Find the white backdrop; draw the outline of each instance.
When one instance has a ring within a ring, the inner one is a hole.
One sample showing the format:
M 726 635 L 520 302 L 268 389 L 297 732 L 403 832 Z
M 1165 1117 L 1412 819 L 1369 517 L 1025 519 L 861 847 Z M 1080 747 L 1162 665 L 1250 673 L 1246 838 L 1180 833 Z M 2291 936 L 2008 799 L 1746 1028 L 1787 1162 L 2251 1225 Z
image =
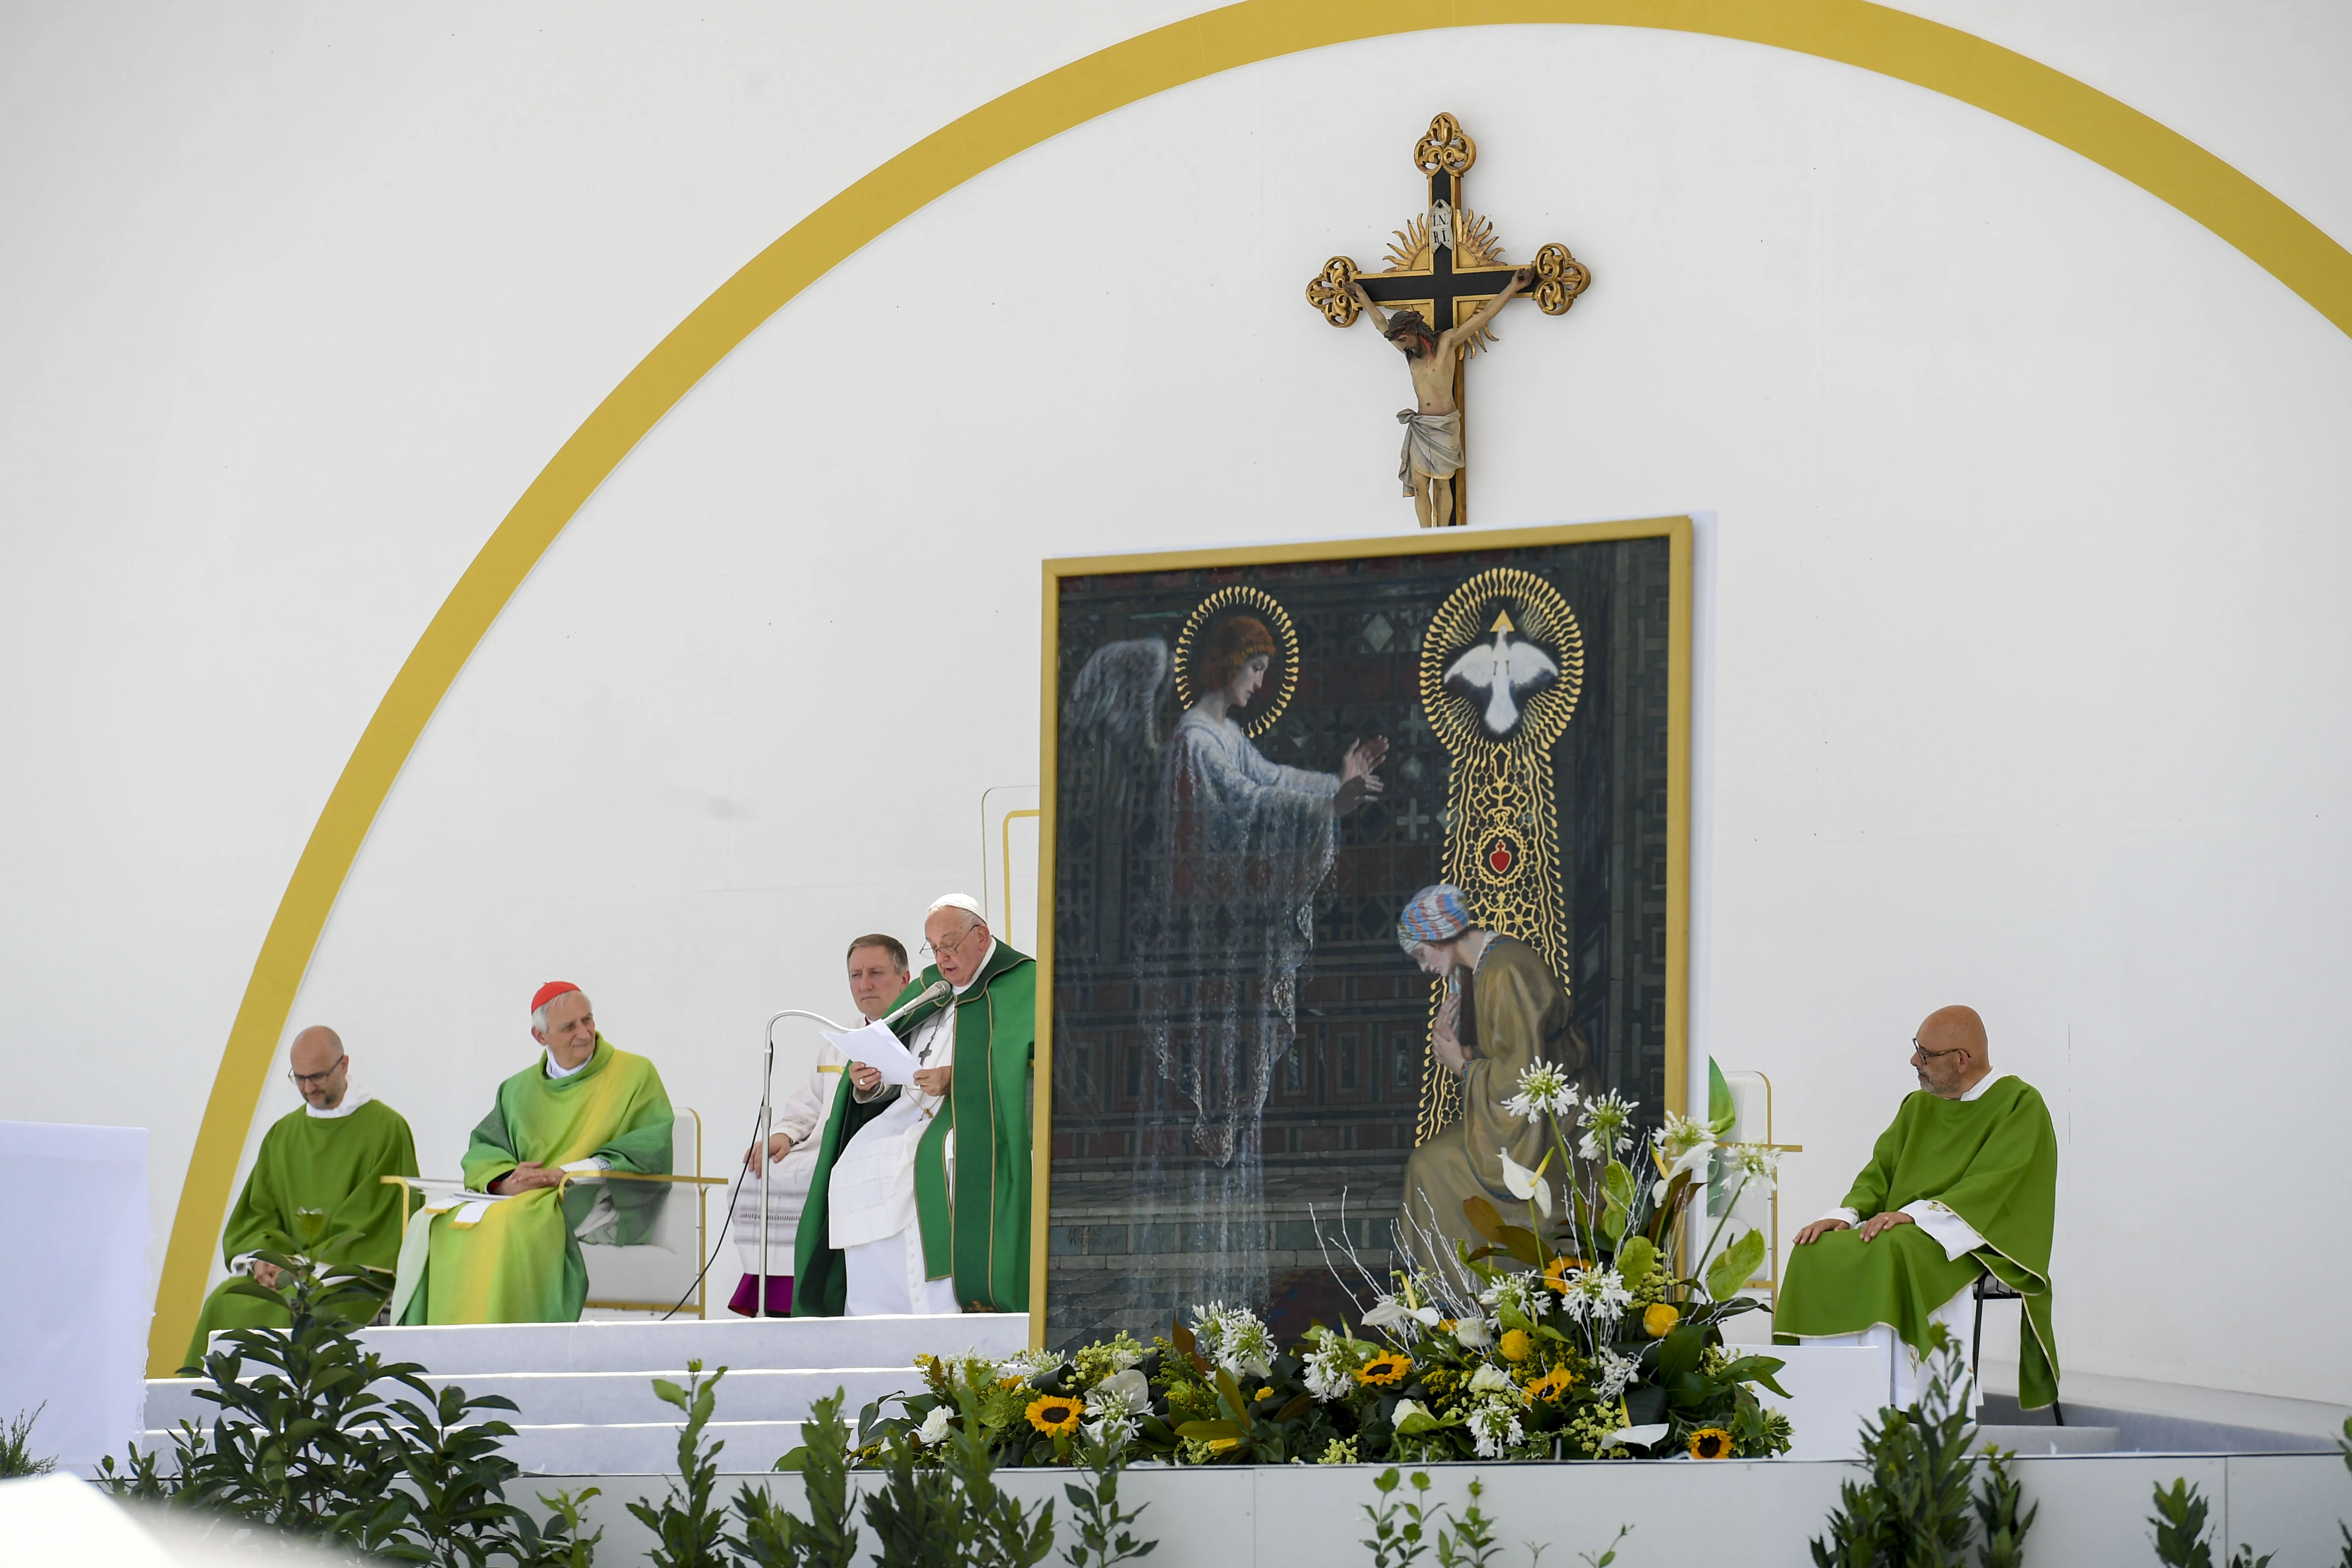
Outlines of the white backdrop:
M 2352 1366 L 2291 1336 L 2222 1332 L 2252 1309 L 2182 1281 L 2317 1300 L 2352 1291 L 2352 1262 L 2307 1249 L 2308 1207 L 2342 1205 L 2347 1029 L 2326 955 L 2347 936 L 2346 507 L 2352 342 L 2214 236 L 2080 157 L 1972 109 L 1844 66 L 1717 39 L 1622 29 L 1527 27 L 1365 42 L 1235 70 L 1106 116 L 981 176 L 885 236 L 796 300 L 683 402 L 588 504 L 498 622 L 425 733 L 348 881 L 294 1014 L 342 1031 L 362 1081 L 411 1118 L 427 1170 L 451 1168 L 496 1079 L 523 1063 L 530 990 L 572 978 L 726 1144 L 749 1120 L 758 1021 L 775 1005 L 841 1005 L 840 945 L 872 926 L 912 939 L 930 895 L 979 883 L 982 790 L 1035 784 L 1038 557 L 1410 528 L 1392 475 L 1402 371 L 1367 329 L 1331 331 L 1299 293 L 1327 255 L 1372 261 L 1420 197 L 1406 153 L 1432 111 L 1457 111 L 1481 144 L 1470 195 L 1517 256 L 1560 238 L 1598 275 L 1567 320 L 1514 315 L 1471 375 L 1475 516 L 1487 525 L 1711 510 L 1696 1049 L 1774 1078 L 1794 1218 L 1833 1202 L 1909 1080 L 1901 1060 L 1918 1017 L 1952 1000 L 1986 1013 L 1999 1062 L 2042 1086 L 2063 1138 L 2058 1325 L 2069 1367 L 2352 1402 Z M 904 5 L 675 16 L 516 6 L 370 15 L 14 7 L 0 21 L 0 360 L 24 369 L 0 390 L 0 1010 L 16 1115 L 152 1127 L 157 1256 L 223 1039 L 294 858 L 367 716 L 450 584 L 541 463 L 638 357 L 743 260 L 856 174 L 966 108 L 1183 7 Z M 2352 236 L 2351 113 L 2330 84 L 2352 54 L 2339 9 L 1982 5 L 1935 12 L 2084 78 L 2230 157 L 2339 237 Z M 295 1103 L 274 1078 L 255 1128 Z

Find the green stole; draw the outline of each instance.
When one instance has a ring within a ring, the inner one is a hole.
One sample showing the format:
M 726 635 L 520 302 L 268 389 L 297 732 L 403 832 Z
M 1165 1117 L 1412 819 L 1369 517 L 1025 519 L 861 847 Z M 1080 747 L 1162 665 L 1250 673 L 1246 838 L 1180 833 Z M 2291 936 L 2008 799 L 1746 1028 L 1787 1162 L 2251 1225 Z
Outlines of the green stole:
M 956 998 L 954 1072 L 950 1097 L 918 1142 L 915 1170 L 919 1227 L 929 1278 L 953 1276 L 956 1297 L 963 1310 L 1025 1311 L 1029 1306 L 1032 1149 L 1028 1075 L 1034 1050 L 1035 962 L 1000 941 L 979 976 Z M 845 1072 L 835 1093 L 795 1244 L 793 1315 L 838 1316 L 845 1310 L 845 1279 L 841 1252 L 829 1247 L 827 1194 L 833 1165 L 852 1135 L 889 1100 L 857 1105 Z M 918 1005 L 890 1026 L 902 1042 L 946 1004 Z M 914 979 L 892 1004 L 900 1005 L 940 978 L 933 965 Z M 951 1199 L 946 1178 L 947 1139 L 955 1138 L 956 1190 Z
M 1775 1318 L 1776 1341 L 1860 1331 L 1883 1321 L 1923 1355 L 1928 1347 L 1928 1315 L 1986 1271 L 2022 1295 L 2026 1330 L 2021 1342 L 2020 1402 L 2027 1409 L 2047 1406 L 2057 1397 L 2059 1372 L 2051 1314 L 2050 1258 L 2054 1220 L 2057 1145 L 2050 1115 L 2039 1092 L 2012 1075 L 1998 1080 L 1975 1100 L 1946 1100 L 1921 1089 L 1908 1095 L 1843 1204 L 1864 1219 L 1927 1198 L 1942 1202 L 1984 1237 L 1986 1246 L 1956 1260 L 1917 1225 L 1895 1226 L 1865 1245 L 1856 1229 L 1834 1231 L 1791 1253 Z
M 418 1173 L 411 1131 L 403 1116 L 379 1101 L 368 1100 L 341 1117 L 314 1117 L 300 1108 L 270 1125 L 225 1229 L 222 1247 L 225 1262 L 257 1249 L 310 1253 L 331 1265 L 331 1272 L 349 1272 L 388 1292 L 400 1246 L 401 1190 L 379 1178 Z M 236 1328 L 291 1325 L 287 1309 L 226 1289 L 243 1272 L 239 1271 L 207 1296 L 189 1349 L 188 1365 L 201 1363 L 211 1332 Z
M 613 1201 L 617 1245 L 642 1242 L 668 1191 L 665 1184 L 624 1182 L 539 1188 L 491 1204 L 476 1224 L 459 1226 L 449 1211 L 432 1215 L 429 1252 L 415 1282 L 402 1280 L 403 1323 L 577 1321 L 587 1294 L 585 1265 L 575 1231 L 604 1193 Z M 615 1049 L 600 1033 L 590 1058 L 577 1072 L 559 1079 L 547 1075 L 544 1057 L 499 1084 L 492 1110 L 476 1128 L 462 1169 L 467 1189 L 479 1192 L 528 1159 L 553 1168 L 600 1156 L 615 1171 L 666 1174 L 671 1172 L 675 1114 L 658 1074 L 647 1058 Z

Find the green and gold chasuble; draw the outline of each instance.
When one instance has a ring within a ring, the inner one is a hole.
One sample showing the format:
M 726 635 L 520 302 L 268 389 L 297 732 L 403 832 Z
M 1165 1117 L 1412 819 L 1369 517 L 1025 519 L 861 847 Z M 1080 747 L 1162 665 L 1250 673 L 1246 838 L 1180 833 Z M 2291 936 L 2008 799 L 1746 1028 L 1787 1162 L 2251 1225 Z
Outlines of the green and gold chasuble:
M 403 1251 L 395 1315 L 403 1324 L 577 1321 L 588 1290 L 578 1230 L 604 1200 L 611 1210 L 594 1239 L 627 1246 L 644 1240 L 668 1190 L 667 1184 L 614 1182 L 540 1188 L 483 1205 L 468 1224 L 466 1208 L 418 1216 L 411 1225 L 429 1224 L 429 1240 L 411 1239 Z M 544 1056 L 499 1086 L 493 1109 L 474 1131 L 462 1170 L 467 1189 L 479 1193 L 527 1160 L 554 1168 L 597 1157 L 620 1173 L 671 1173 L 674 1113 L 658 1073 L 646 1058 L 618 1050 L 599 1034 L 591 1058 L 575 1073 L 558 1079 L 548 1075 Z
M 269 1126 L 223 1234 L 222 1248 L 225 1262 L 264 1248 L 286 1253 L 301 1252 L 305 1235 L 327 1240 L 359 1233 L 321 1255 L 325 1273 L 353 1275 L 388 1295 L 400 1247 L 402 1190 L 379 1180 L 385 1175 L 413 1176 L 418 1173 L 410 1127 L 402 1115 L 373 1099 L 339 1116 L 317 1117 L 299 1108 Z M 238 1270 L 207 1297 L 189 1348 L 187 1364 L 200 1364 L 212 1331 L 251 1327 L 289 1327 L 288 1310 L 227 1289 L 244 1271 Z
M 1908 1095 L 1843 1204 L 1864 1219 L 1926 1199 L 1942 1203 L 1984 1238 L 1986 1246 L 1955 1260 L 1918 1225 L 1896 1226 L 1865 1245 L 1855 1228 L 1834 1231 L 1791 1251 L 1774 1322 L 1776 1341 L 1863 1331 L 1883 1322 L 1921 1355 L 1927 1352 L 1929 1315 L 1988 1271 L 2021 1294 L 2027 1328 L 2021 1347 L 2020 1401 L 2025 1409 L 2044 1407 L 2056 1400 L 2059 1373 L 2051 1313 L 2050 1258 L 2054 1216 L 2057 1147 L 2052 1121 L 2040 1093 L 2016 1077 L 2007 1075 L 1973 1100 L 1946 1100 L 1921 1089 Z
M 958 1303 L 966 1311 L 1026 1311 L 1029 1302 L 1032 1171 L 1030 1069 L 1035 1050 L 1035 962 L 999 940 L 982 970 L 955 1002 L 953 1073 L 948 1103 L 925 1131 L 916 1151 L 916 1197 L 927 1274 L 935 1279 L 952 1273 Z M 847 1293 L 844 1255 L 829 1245 L 829 1183 L 835 1161 L 852 1135 L 889 1101 L 856 1104 L 847 1073 L 837 1085 L 796 1237 L 793 1315 L 841 1316 Z M 946 1004 L 915 1008 L 890 1026 L 903 1042 Z M 940 978 L 929 965 L 893 1002 L 898 1006 Z M 949 1139 L 954 1139 L 954 1178 L 950 1193 L 946 1159 Z

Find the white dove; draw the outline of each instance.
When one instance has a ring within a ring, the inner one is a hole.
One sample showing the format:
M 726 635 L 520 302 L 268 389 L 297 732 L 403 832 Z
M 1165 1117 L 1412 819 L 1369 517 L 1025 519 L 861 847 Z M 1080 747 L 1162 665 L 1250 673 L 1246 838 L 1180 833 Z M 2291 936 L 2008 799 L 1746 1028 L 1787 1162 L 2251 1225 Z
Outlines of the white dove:
M 1511 639 L 1513 627 L 1506 616 L 1497 617 L 1493 644 L 1477 643 L 1462 654 L 1446 672 L 1445 685 L 1467 696 L 1471 688 L 1489 693 L 1483 718 L 1486 728 L 1497 739 L 1507 737 L 1517 725 L 1521 713 L 1517 700 L 1520 694 L 1557 679 L 1559 670 L 1552 658 L 1534 644 Z

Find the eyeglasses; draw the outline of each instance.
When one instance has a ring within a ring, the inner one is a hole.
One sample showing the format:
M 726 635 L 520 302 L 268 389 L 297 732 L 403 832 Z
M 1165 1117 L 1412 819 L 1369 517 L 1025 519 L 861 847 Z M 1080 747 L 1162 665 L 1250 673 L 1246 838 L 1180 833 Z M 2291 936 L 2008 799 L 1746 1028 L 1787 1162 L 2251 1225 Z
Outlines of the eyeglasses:
M 924 956 L 935 958 L 948 952 L 952 952 L 966 943 L 975 931 L 983 929 L 983 922 L 974 921 L 966 926 L 962 932 L 938 946 L 927 942 L 921 945 L 920 952 Z
M 299 1090 L 313 1086 L 320 1086 L 347 1062 L 347 1056 L 341 1056 L 328 1068 L 313 1074 L 300 1074 L 290 1070 L 285 1075 Z
M 1962 1054 L 1967 1047 L 1955 1047 L 1940 1051 L 1928 1051 L 1920 1046 L 1916 1037 L 1912 1042 L 1911 1058 L 1922 1062 L 1928 1062 L 1957 1054 Z

